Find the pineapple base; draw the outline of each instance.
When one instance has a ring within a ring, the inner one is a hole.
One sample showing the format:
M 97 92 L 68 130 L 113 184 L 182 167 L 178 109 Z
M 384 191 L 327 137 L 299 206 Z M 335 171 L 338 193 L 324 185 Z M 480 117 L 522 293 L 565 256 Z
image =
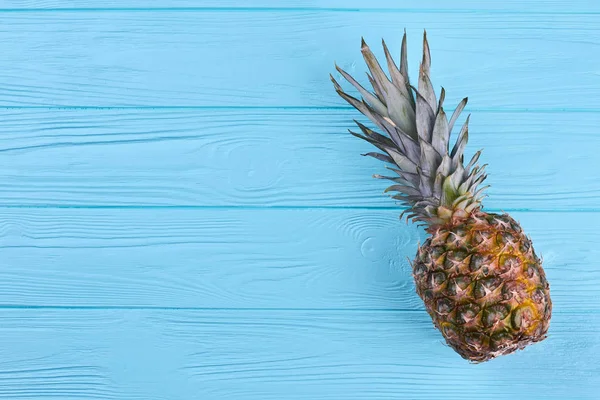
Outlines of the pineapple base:
M 484 362 L 501 355 L 508 354 L 546 338 L 552 311 L 549 287 L 540 259 L 536 256 L 530 239 L 525 235 L 517 222 L 508 215 L 488 214 L 477 210 L 469 215 L 430 230 L 431 235 L 419 249 L 413 265 L 413 274 L 418 294 L 424 302 L 436 328 L 440 330 L 448 345 L 464 358 L 474 362 Z

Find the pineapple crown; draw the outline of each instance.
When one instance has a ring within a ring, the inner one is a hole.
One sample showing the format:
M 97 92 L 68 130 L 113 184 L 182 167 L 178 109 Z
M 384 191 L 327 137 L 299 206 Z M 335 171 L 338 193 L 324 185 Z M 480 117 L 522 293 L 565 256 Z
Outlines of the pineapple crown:
M 423 37 L 423 58 L 419 69 L 418 89 L 410 84 L 407 67 L 407 47 L 405 30 L 401 47 L 400 69 L 396 65 L 383 39 L 382 43 L 390 78 L 385 74 L 378 61 L 363 39 L 361 50 L 370 73 L 366 73 L 374 92 L 368 91 L 349 74 L 336 65 L 337 71 L 358 90 L 361 96 L 361 100 L 346 94 L 334 77 L 330 75 L 336 91 L 342 98 L 368 118 L 388 136 L 381 135 L 355 120 L 362 134 L 350 131 L 351 134 L 369 142 L 382 151 L 363 154 L 396 166 L 388 168 L 398 176 L 373 175 L 377 179 L 388 179 L 394 182 L 385 192 L 396 192 L 391 196 L 409 208 L 404 213 L 414 221 L 424 221 L 430 226 L 445 223 L 454 216 L 468 214 L 480 208 L 484 190 L 489 186 L 476 189 L 486 178 L 483 166 L 476 165 L 482 151 L 477 151 L 468 164 L 464 165 L 464 150 L 468 140 L 468 116 L 452 149 L 449 148 L 449 139 L 454 125 L 469 100 L 465 98 L 458 104 L 449 121 L 443 107 L 445 92 L 443 86 L 438 101 L 430 79 L 431 58 L 426 31 Z

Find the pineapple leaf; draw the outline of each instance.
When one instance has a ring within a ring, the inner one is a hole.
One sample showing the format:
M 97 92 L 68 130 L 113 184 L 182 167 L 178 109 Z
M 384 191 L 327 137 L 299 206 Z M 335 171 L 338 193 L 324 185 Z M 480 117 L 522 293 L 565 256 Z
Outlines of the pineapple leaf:
M 381 67 L 377 59 L 368 46 L 364 40 L 364 38 L 361 38 L 361 50 L 364 59 L 374 79 L 381 85 L 384 90 L 387 90 L 386 82 L 390 83 L 389 79 Z
M 485 185 L 487 186 L 484 186 L 479 189 L 473 194 L 473 198 L 480 198 L 483 192 L 491 186 L 489 185 Z
M 375 92 L 377 98 L 383 103 L 387 105 L 385 100 L 385 96 L 382 88 L 377 81 L 374 80 L 372 76 L 368 73 L 366 73 L 367 76 L 369 81 Z
M 452 164 L 453 169 L 457 167 L 457 165 L 462 163 L 462 158 L 465 147 L 468 141 L 468 125 L 470 116 L 468 116 L 462 128 L 456 143 L 451 152 Z
M 459 104 L 452 114 L 449 124 L 449 132 L 452 132 L 452 130 L 456 121 L 461 113 L 464 109 L 468 101 L 468 97 L 465 97 Z
M 348 130 L 350 134 L 366 141 L 383 151 L 388 152 L 389 149 L 395 147 L 392 145 L 393 146 L 388 146 L 368 136 L 363 136 L 351 130 Z
M 416 139 L 416 128 L 414 124 L 415 113 L 411 106 L 409 101 L 394 84 L 389 84 L 385 96 L 386 103 L 388 106 L 388 111 L 389 117 L 400 129 Z
M 451 161 L 450 157 L 446 154 L 445 153 L 439 166 L 437 170 L 437 174 L 441 174 L 445 177 L 449 175 L 451 166 Z
M 473 156 L 471 160 L 467 166 L 465 168 L 466 171 L 470 171 L 473 166 L 475 165 L 478 160 L 480 156 L 482 151 L 480 150 L 473 155 Z
M 391 136 L 395 133 L 397 129 L 393 123 L 388 117 L 382 116 L 374 110 L 364 101 L 358 101 L 357 99 L 351 98 L 353 100 L 362 104 L 360 106 L 363 113 L 374 123 L 381 129 L 386 132 Z
M 487 175 L 483 173 L 482 173 L 484 168 L 482 167 L 478 173 L 479 174 L 475 180 L 473 182 L 471 186 L 473 188 L 477 187 L 480 184 L 487 178 Z
M 457 192 L 455 187 L 453 186 L 453 182 L 451 176 L 444 179 L 442 191 L 441 200 L 440 200 L 442 205 L 451 205 L 454 200 L 457 196 Z
M 406 171 L 402 171 L 398 169 L 392 167 L 386 166 L 386 168 L 395 172 L 401 177 L 408 181 L 415 187 L 417 187 L 419 183 L 420 179 L 418 175 L 419 174 L 410 173 Z
M 373 108 L 378 113 L 387 116 L 387 109 L 385 105 L 374 95 L 368 91 L 361 85 L 349 74 L 342 69 L 336 64 L 335 67 L 340 74 L 360 92 L 363 97 Z
M 384 40 L 382 40 L 382 44 L 387 63 L 389 73 L 392 79 L 392 83 L 401 91 L 402 95 L 410 101 L 409 96 L 409 91 L 407 87 L 405 78 L 401 73 L 393 59 L 386 44 Z M 414 107 L 414 103 L 410 105 Z
M 463 164 L 459 164 L 454 172 L 445 179 L 443 184 L 441 204 L 447 206 L 451 206 L 456 199 L 460 196 L 459 190 L 458 189 L 462 182 L 464 178 L 464 169 L 462 165 Z
M 419 176 L 419 184 L 418 188 L 420 193 L 422 197 L 428 197 L 432 195 L 433 194 L 431 185 L 432 186 L 430 177 L 425 174 L 420 167 L 417 167 L 417 171 Z
M 418 83 L 419 91 L 427 101 L 433 111 L 435 112 L 437 104 L 435 93 L 430 78 L 430 74 L 431 60 L 429 44 L 428 43 L 426 31 L 424 31 L 423 40 L 423 58 L 420 66 L 419 73 L 419 78 Z
M 401 53 L 400 72 L 404 78 L 407 89 L 411 87 L 410 83 L 408 71 L 407 50 L 407 38 L 406 31 L 405 29 L 402 41 L 401 49 Z M 408 89 L 409 95 L 409 99 L 413 108 L 416 105 L 414 96 L 412 91 Z
M 426 74 L 423 68 L 423 64 L 422 63 L 419 73 L 418 90 L 423 97 L 427 102 L 431 108 L 434 112 L 437 107 L 437 103 L 435 93 L 431 82 L 428 74 Z
M 368 152 L 370 153 L 361 154 L 364 156 L 369 156 L 374 158 L 380 161 L 386 162 L 392 164 L 394 163 L 394 160 L 390 157 L 386 155 L 380 153 L 372 152 Z
M 418 144 L 414 141 L 412 137 L 409 136 L 405 133 L 399 129 L 397 129 L 398 134 L 404 145 L 406 152 L 406 154 L 413 162 L 418 163 L 420 159 L 420 149 Z
M 418 144 L 414 141 L 412 137 L 407 134 L 401 129 L 395 125 L 393 121 L 387 118 L 383 118 L 383 121 L 386 122 L 390 125 L 390 128 L 386 130 L 392 139 L 401 149 L 404 154 L 408 156 L 409 159 L 415 163 L 418 163 L 420 158 L 420 150 Z
M 422 67 L 424 72 L 428 75 L 430 75 L 431 58 L 429 44 L 428 45 L 427 35 L 426 31 L 424 31 L 423 38 L 423 52 Z
M 402 193 L 411 196 L 420 196 L 420 194 L 419 190 L 409 186 L 401 185 L 393 185 L 385 189 L 384 193 L 391 192 L 389 191 L 394 191 Z
M 389 180 L 394 182 L 405 186 L 409 186 L 413 187 L 413 184 L 405 179 L 401 177 L 383 176 L 378 174 L 374 174 L 372 178 L 378 179 L 382 179 Z
M 443 183 L 445 178 L 449 175 L 450 171 L 450 167 L 451 161 L 448 155 L 446 154 L 442 157 L 442 161 L 439 166 L 437 170 L 433 188 L 433 195 L 437 198 L 441 198 L 443 187 Z
M 461 183 L 464 181 L 465 177 L 465 172 L 464 168 L 462 164 L 459 164 L 456 169 L 450 176 L 452 180 L 454 188 L 458 189 Z
M 417 82 L 413 87 L 409 82 L 407 58 L 406 29 L 403 36 L 399 64 L 394 60 L 384 40 L 382 44 L 387 71 L 382 70 L 382 66 L 364 40 L 361 41 L 361 51 L 368 68 L 367 77 L 372 87 L 365 88 L 349 74 L 336 65 L 337 71 L 361 94 L 355 98 L 346 93 L 331 75 L 331 79 L 338 94 L 375 124 L 374 130 L 355 120 L 360 130 L 351 134 L 372 144 L 381 151 L 363 154 L 388 163 L 385 167 L 395 172 L 397 176 L 372 175 L 378 179 L 385 179 L 393 182 L 384 192 L 395 192 L 394 199 L 401 200 L 408 208 L 402 215 L 407 214 L 414 221 L 431 226 L 443 223 L 453 216 L 453 210 L 460 209 L 469 212 L 480 207 L 486 187 L 477 188 L 487 177 L 484 171 L 485 167 L 477 164 L 481 151 L 475 153 L 465 169 L 464 152 L 468 141 L 470 114 L 466 119 L 451 150 L 449 144 L 453 128 L 469 101 L 466 97 L 460 101 L 450 116 L 445 111 L 446 89 L 441 87 L 438 100 L 431 79 L 431 54 L 426 32 L 423 33 L 423 50 Z
M 454 201 L 452 205 L 453 206 L 455 207 L 458 204 L 471 199 L 471 196 L 467 194 L 460 194 L 459 192 L 459 195 Z M 463 206 L 462 208 L 464 208 Z
M 428 143 L 424 141 L 420 141 L 421 155 L 421 160 L 420 164 L 425 174 L 430 177 L 434 176 L 442 160 L 441 155 Z
M 472 171 L 468 174 L 468 176 L 464 181 L 459 188 L 459 192 L 461 193 L 472 192 L 475 188 L 477 186 L 474 182 L 481 170 L 480 166 L 475 166 Z
M 474 210 L 480 207 L 480 202 L 476 201 L 474 201 L 474 202 L 470 204 L 466 207 L 465 206 L 465 210 L 467 213 L 471 213 Z
M 443 104 L 445 100 L 445 90 L 442 86 L 441 91 L 438 106 L 438 113 L 442 108 Z
M 429 143 L 431 140 L 431 136 L 433 128 L 434 120 L 434 114 L 432 109 L 427 102 L 427 101 L 417 90 L 416 93 L 417 100 L 416 109 L 416 125 L 417 133 L 420 139 L 424 141 Z
M 432 144 L 436 151 L 440 154 L 447 154 L 448 152 L 449 131 L 447 118 L 443 108 L 440 107 L 436 118 L 433 130 L 432 137 Z
M 442 191 L 443 187 L 443 184 L 445 176 L 441 173 L 437 173 L 436 176 L 433 187 L 433 196 L 437 198 L 441 198 Z
M 338 94 L 350 104 L 364 115 L 366 116 L 375 124 L 382 130 L 387 131 L 385 125 L 377 118 L 375 116 L 371 110 L 366 103 L 359 100 L 343 92 L 338 92 Z
M 376 58 L 366 44 L 363 38 L 362 43 L 362 52 L 367 65 L 373 76 L 369 78 L 379 97 L 383 98 L 383 102 L 387 107 L 387 113 L 379 113 L 385 116 L 389 116 L 396 126 L 400 127 L 403 131 L 411 135 L 416 131 L 414 123 L 414 111 L 409 100 L 399 87 L 393 84 L 385 74 Z M 407 92 L 406 86 L 403 86 L 404 91 Z M 394 63 L 392 70 L 396 67 Z
M 330 76 L 331 80 L 338 95 L 348 102 L 351 105 L 364 115 L 366 116 L 382 130 L 386 130 L 384 125 L 375 116 L 368 105 L 363 101 L 359 100 L 348 94 L 344 92 L 339 84 L 331 74 Z
M 399 144 L 389 138 L 382 135 L 370 129 L 361 123 L 355 120 L 354 121 L 364 134 L 384 144 L 389 147 L 393 147 Z
M 472 200 L 471 198 L 467 198 L 457 202 L 455 200 L 455 205 L 454 205 L 456 209 L 465 209 L 467 206 Z
M 387 152 L 393 160 L 396 165 L 403 171 L 406 171 L 412 173 L 417 173 L 417 166 L 411 161 L 407 157 L 393 149 L 389 149 Z

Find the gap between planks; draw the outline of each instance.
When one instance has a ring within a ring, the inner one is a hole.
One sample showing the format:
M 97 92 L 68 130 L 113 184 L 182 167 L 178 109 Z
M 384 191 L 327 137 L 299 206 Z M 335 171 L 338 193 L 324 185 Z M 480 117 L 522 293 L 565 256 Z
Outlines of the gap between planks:
M 202 312 L 263 312 L 267 313 L 274 312 L 303 312 L 326 313 L 330 312 L 351 313 L 388 313 L 411 314 L 420 314 L 425 313 L 425 309 L 381 308 L 304 308 L 300 307 L 296 308 L 286 307 L 276 308 L 278 307 L 191 307 L 147 306 L 88 306 L 64 305 L 60 306 L 48 305 L 0 305 L 0 310 L 62 310 L 85 311 L 160 311 L 185 312 L 189 311 Z M 569 310 L 565 311 L 557 310 L 553 310 L 552 315 L 593 315 L 600 314 L 598 310 Z
M 399 213 L 405 209 L 404 207 L 394 206 L 295 206 L 271 206 L 249 205 L 224 205 L 220 206 L 206 205 L 101 205 L 76 205 L 42 204 L 34 205 L 2 204 L 0 209 L 76 209 L 105 210 L 215 210 L 288 210 L 292 211 L 297 210 L 368 210 L 391 211 L 398 211 Z M 600 208 L 546 209 L 540 208 L 536 209 L 526 208 L 486 208 L 485 211 L 489 213 L 514 213 L 518 212 L 537 213 L 600 213 Z
M 219 12 L 246 12 L 251 13 L 274 12 L 278 13 L 291 12 L 348 13 L 395 13 L 400 14 L 404 13 L 451 14 L 476 14 L 509 15 L 515 14 L 526 15 L 600 15 L 598 11 L 555 11 L 499 10 L 456 9 L 440 8 L 436 9 L 416 8 L 396 8 L 376 7 L 372 8 L 362 7 L 101 7 L 97 8 L 71 7 L 54 7 L 50 8 L 0 8 L 0 13 L 44 13 L 48 12 L 57 13 L 68 13 L 79 12 L 83 13 L 108 12 L 198 12 L 202 13 Z
M 84 106 L 62 105 L 54 105 L 50 106 L 42 105 L 36 105 L 32 106 L 0 106 L 0 110 L 90 110 L 195 110 L 204 111 L 209 110 L 242 111 L 246 110 L 281 111 L 321 111 L 344 110 L 353 110 L 353 107 L 347 106 L 243 106 L 200 106 L 184 105 L 164 106 L 160 105 L 140 106 L 96 106 L 90 105 Z M 563 113 L 600 113 L 600 108 L 465 108 L 464 113 L 540 113 L 544 114 Z

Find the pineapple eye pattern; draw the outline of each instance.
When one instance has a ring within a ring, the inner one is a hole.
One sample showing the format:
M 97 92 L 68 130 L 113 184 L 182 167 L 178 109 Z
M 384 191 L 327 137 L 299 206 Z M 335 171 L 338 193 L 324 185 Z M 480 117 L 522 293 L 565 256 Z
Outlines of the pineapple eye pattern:
M 454 246 L 446 245 L 444 254 L 440 254 L 440 245 L 435 248 L 436 255 L 445 260 L 443 265 L 445 273 L 432 280 L 438 288 L 446 284 L 444 291 L 431 290 L 429 299 L 422 297 L 428 310 L 436 321 L 435 326 L 451 326 L 451 337 L 444 334 L 448 329 L 442 331 L 449 345 L 465 358 L 475 362 L 485 361 L 500 354 L 507 354 L 522 348 L 527 344 L 542 340 L 545 336 L 551 311 L 551 303 L 543 271 L 531 251 L 521 252 L 522 248 L 531 249 L 531 244 L 526 236 L 512 228 L 511 224 L 496 224 L 491 215 L 474 220 L 462 222 L 463 230 L 465 226 L 477 227 L 476 235 L 471 235 L 471 242 L 458 243 Z M 500 237 L 508 237 L 506 241 L 494 241 L 484 251 L 476 246 L 487 239 Z M 425 268 L 430 269 L 438 268 L 433 257 Z M 507 252 L 505 244 L 513 240 L 517 245 Z M 456 262 L 465 262 L 469 263 L 463 268 L 454 268 Z M 438 229 L 454 229 L 451 225 Z M 441 281 L 444 276 L 447 282 Z

